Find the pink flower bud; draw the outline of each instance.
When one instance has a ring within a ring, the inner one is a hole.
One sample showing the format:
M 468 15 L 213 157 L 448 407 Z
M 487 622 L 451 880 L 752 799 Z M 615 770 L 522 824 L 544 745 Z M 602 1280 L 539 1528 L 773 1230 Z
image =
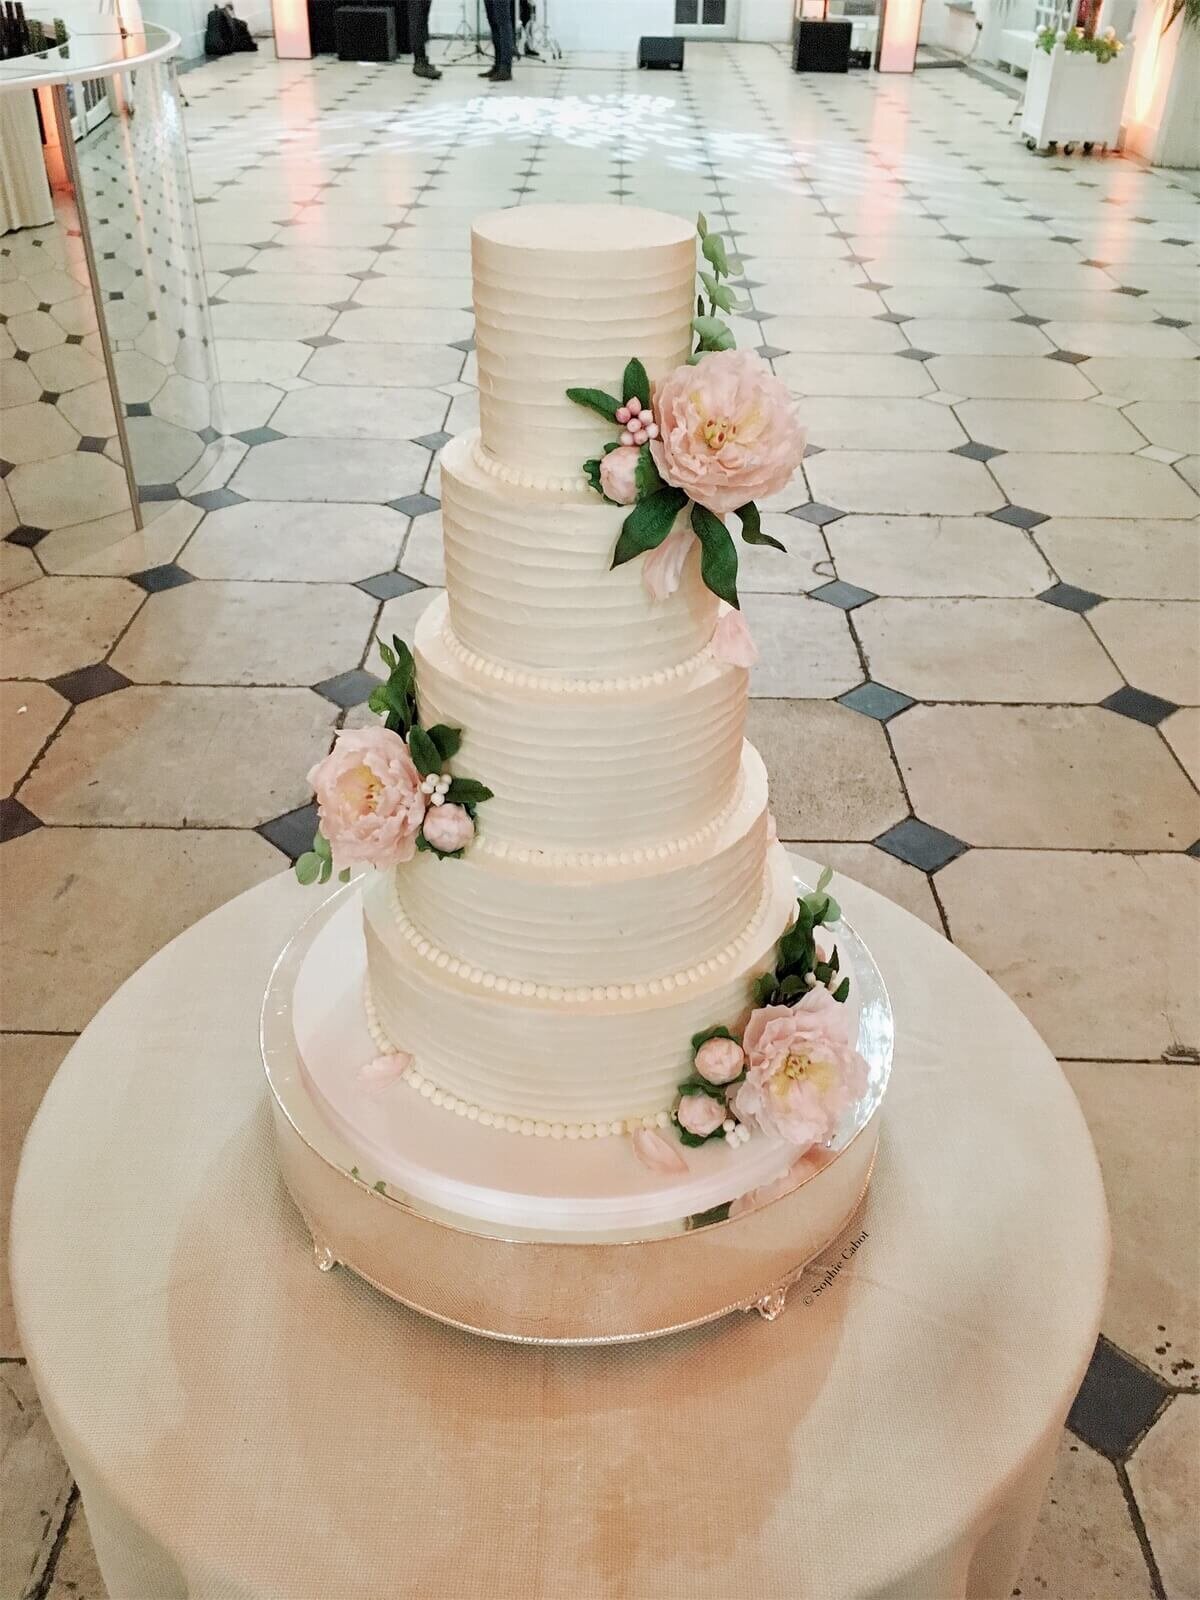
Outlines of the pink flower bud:
M 619 442 L 622 447 L 627 447 L 633 444 L 633 436 L 627 429 L 619 435 Z
M 724 1101 L 715 1099 L 707 1094 L 698 1093 L 681 1096 L 676 1109 L 676 1117 L 681 1127 L 698 1138 L 704 1138 L 716 1132 L 722 1125 L 728 1114 Z
M 630 417 L 635 418 L 642 412 L 642 404 L 639 398 L 635 396 L 626 403 Z
M 742 1048 L 735 1040 L 715 1036 L 700 1046 L 695 1057 L 695 1070 L 700 1077 L 715 1085 L 727 1084 L 737 1077 L 742 1070 L 745 1058 Z
M 658 439 L 660 430 L 657 423 L 652 422 L 647 425 L 646 431 L 648 439 Z
M 630 418 L 630 412 L 628 406 L 623 405 L 615 412 L 616 421 L 621 424 L 625 424 L 629 422 Z
M 637 452 L 628 446 L 610 452 L 602 458 L 600 466 L 600 478 L 603 491 L 608 499 L 622 505 L 633 504 L 637 497 L 636 478 Z
M 474 838 L 475 830 L 474 821 L 464 807 L 457 804 L 445 804 L 428 812 L 425 817 L 422 830 L 427 843 L 435 849 L 445 853 L 452 853 L 464 848 Z

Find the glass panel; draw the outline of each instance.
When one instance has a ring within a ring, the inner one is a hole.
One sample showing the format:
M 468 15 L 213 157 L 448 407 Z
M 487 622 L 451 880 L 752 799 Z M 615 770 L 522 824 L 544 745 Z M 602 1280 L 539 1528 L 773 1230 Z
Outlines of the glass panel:
M 702 22 L 706 25 L 722 26 L 726 20 L 726 0 L 703 0 Z
M 180 108 L 172 73 L 163 61 L 108 79 L 73 87 L 72 105 L 80 195 L 95 263 L 97 301 L 104 320 L 130 451 L 130 467 L 141 501 L 167 499 L 219 485 L 215 474 L 225 445 L 215 413 L 217 374 Z
M 693 25 L 697 23 L 699 11 L 699 0 L 675 0 L 675 25 Z

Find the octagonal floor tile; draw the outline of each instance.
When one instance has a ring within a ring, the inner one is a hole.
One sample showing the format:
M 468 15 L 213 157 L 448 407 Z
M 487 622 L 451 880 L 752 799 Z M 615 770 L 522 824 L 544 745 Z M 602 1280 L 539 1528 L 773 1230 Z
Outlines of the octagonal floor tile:
M 1037 542 L 1064 582 L 1112 598 L 1179 600 L 1200 600 L 1200 530 L 1194 521 L 1144 518 L 1054 518 L 1036 529 Z
M 21 1149 L 28 1129 L 53 1076 L 73 1042 L 72 1036 L 5 1032 L 0 1035 L 0 1093 L 6 1110 L 0 1126 L 0 1233 L 8 1239 L 12 1196 Z M 6 1565 L 0 1569 L 0 1579 L 8 1589 L 7 1561 L 17 1561 L 16 1549 L 29 1527 L 17 1529 L 15 1499 L 24 1499 L 23 1491 L 36 1488 L 36 1515 L 32 1520 L 44 1539 L 40 1558 L 31 1561 L 29 1551 L 22 1551 L 21 1581 L 48 1556 L 57 1529 L 50 1511 L 57 1493 L 66 1496 L 69 1473 L 52 1444 L 52 1437 L 43 1420 L 47 1449 L 41 1457 L 23 1452 L 23 1482 L 14 1486 L 11 1475 L 13 1460 L 10 1437 L 6 1434 Z M 22 1351 L 14 1319 L 6 1251 L 0 1262 L 0 1357 L 20 1357 Z M 36 1395 L 30 1379 L 28 1399 L 36 1409 Z M 27 1411 L 22 1419 L 27 1427 L 30 1421 Z M 32 1441 L 25 1435 L 25 1447 Z
M 764 758 L 770 780 L 771 804 L 781 839 L 871 840 L 908 814 L 908 808 L 881 724 L 833 702 L 820 700 L 754 699 L 749 708 L 747 736 Z M 817 749 L 823 753 L 819 761 L 811 757 Z
M 408 524 L 404 515 L 387 507 L 337 503 L 299 505 L 290 502 L 250 501 L 210 512 L 187 548 L 187 569 L 199 578 L 353 583 L 395 566 Z
M 167 484 L 179 482 L 200 458 L 206 448 L 197 433 L 156 416 L 140 417 L 127 419 L 126 427 L 135 475 L 139 484 Z
M 751 692 L 754 696 L 819 699 L 836 697 L 862 680 L 862 671 L 844 611 L 802 595 L 749 592 L 742 596 L 742 610 L 759 651 L 759 659 L 751 674 Z
M 1079 400 L 1089 398 L 1094 392 L 1093 385 L 1072 364 L 1048 360 L 1042 356 L 972 355 L 936 357 L 927 363 L 929 373 L 940 389 L 963 396 L 982 399 Z
M 473 313 L 454 309 L 405 309 L 364 307 L 340 313 L 329 330 L 334 337 L 350 342 L 378 345 L 438 344 L 447 345 L 471 338 L 474 332 Z
M 892 596 L 1034 596 L 1054 583 L 1053 575 L 1025 530 L 1000 524 L 988 517 L 892 517 L 846 516 L 825 528 L 839 578 L 878 594 Z
M 0 597 L 0 678 L 51 678 L 99 660 L 106 654 L 145 598 L 137 588 L 119 578 L 71 577 L 44 577 Z
M 786 545 L 784 553 L 767 546 L 747 545 L 739 539 L 737 543 L 739 592 L 745 595 L 756 593 L 797 594 L 808 593 L 830 581 L 830 569 L 826 547 L 819 528 L 804 520 L 778 513 L 764 512 L 761 519 L 763 531 Z M 789 493 L 792 502 L 803 495 L 802 487 Z
M 38 544 L 38 557 L 49 573 L 104 576 L 126 576 L 172 562 L 204 513 L 186 501 L 150 502 L 141 507 L 145 527 L 135 530 L 131 513 L 127 512 L 51 532 Z
M 880 599 L 856 613 L 855 621 L 874 679 L 921 700 L 1097 703 L 1122 685 L 1120 677 L 1081 617 L 1033 599 L 893 599 Z
M 316 349 L 302 369 L 305 379 L 317 384 L 387 386 L 439 386 L 457 381 L 463 365 L 463 352 L 445 345 L 389 343 L 372 344 L 349 343 Z M 222 364 L 223 375 L 230 376 Z
M 1167 717 L 1160 725 L 1160 731 L 1195 785 L 1200 789 L 1200 708 L 1185 707 Z
M 1170 1596 L 1185 1596 L 1196 1591 L 1196 1575 L 1200 1568 L 1200 1537 L 1194 1512 L 1200 1501 L 1200 1398 L 1181 1396 L 1173 1400 L 1163 1416 L 1155 1423 L 1128 1463 L 1129 1479 L 1159 1567 L 1165 1591 Z
M 440 510 L 414 518 L 399 563 L 400 571 L 431 587 L 443 587 L 445 582 L 442 514 Z
M 838 894 L 838 878 L 842 874 L 866 885 L 915 915 L 940 934 L 943 930 L 941 919 L 928 879 L 922 872 L 872 844 L 809 840 L 789 842 L 789 847 L 810 860 L 830 867 L 834 870 L 833 893 Z
M 848 512 L 930 515 L 960 515 L 995 510 L 1004 503 L 1004 497 L 982 463 L 952 454 L 925 451 L 831 450 L 806 463 L 806 472 L 814 499 Z
M 1058 1056 L 1071 1059 L 1154 1060 L 1174 1045 L 1200 1038 L 1200 992 L 1195 985 L 1194 952 L 1200 945 L 1200 908 L 1193 890 L 1191 864 L 1173 853 L 1132 856 L 1109 853 L 974 849 L 943 868 L 937 881 L 953 940 L 1010 994 Z M 1129 968 L 1136 978 L 1114 999 L 1113 971 Z M 997 914 L 997 907 L 1019 908 L 1020 935 L 1014 936 L 1013 918 Z
M 32 550 L 5 542 L 0 542 L 0 595 L 38 579 L 43 575 L 43 570 Z
M 0 681 L 0 794 L 9 795 L 24 776 L 39 751 L 66 714 L 68 702 L 46 685 L 41 683 Z
M 1181 454 L 1194 453 L 1200 446 L 1200 403 L 1139 401 L 1129 406 L 1123 414 L 1132 425 L 1154 445 L 1166 448 Z
M 113 656 L 113 666 L 138 683 L 308 685 L 357 666 L 370 631 L 376 603 L 349 585 L 223 581 L 197 582 L 152 595 Z
M 1126 678 L 1135 687 L 1183 705 L 1200 705 L 1200 635 L 1195 606 L 1181 602 L 1165 601 L 1113 600 L 1095 608 L 1088 617 Z
M 973 439 L 1003 451 L 1061 453 L 1133 452 L 1144 447 L 1143 437 L 1118 411 L 1102 406 L 1086 406 L 1068 400 L 965 400 L 954 409 Z
M 20 799 L 46 824 L 185 827 L 250 827 L 306 803 L 311 793 L 305 775 L 328 749 L 338 708 L 307 689 L 135 687 L 82 704 L 24 787 Z M 196 752 L 219 749 L 234 753 L 233 758 L 197 762 Z
M 100 381 L 69 392 L 60 397 L 57 408 L 78 433 L 90 437 L 109 438 L 116 433 L 116 422 L 107 381 Z
M 809 395 L 797 406 L 812 445 L 831 450 L 899 451 L 904 450 L 932 451 L 950 450 L 965 442 L 968 437 L 948 407 L 933 404 L 926 400 L 897 397 L 877 399 L 858 397 Z
M 30 356 L 29 366 L 43 390 L 61 394 L 105 378 L 105 369 L 101 358 L 83 345 L 60 344 L 41 350 Z
M 79 1031 L 126 978 L 177 934 L 239 892 L 277 873 L 285 864 L 279 852 L 252 831 L 214 830 L 191 831 L 125 828 L 41 828 L 4 845 L 5 890 L 10 911 L 0 923 L 0 954 L 9 980 L 4 1025 L 18 1031 Z
M 1200 1283 L 1196 1275 L 1194 1230 L 1178 1205 L 1178 1197 L 1200 1191 L 1200 1098 L 1196 1093 L 1195 1068 L 1184 1062 L 1063 1062 L 1084 1113 L 1100 1159 L 1112 1225 L 1113 1261 L 1102 1327 L 1106 1335 L 1173 1386 L 1200 1388 Z
M 439 589 L 418 589 L 398 596 L 383 604 L 365 665 L 368 671 L 380 671 L 377 640 L 390 643 L 393 636 L 398 636 L 412 647 L 417 621 L 428 606 L 443 591 Z
M 410 440 L 440 430 L 448 408 L 447 397 L 435 389 L 419 387 L 375 387 L 363 385 L 321 385 L 286 395 L 272 418 L 271 427 L 287 435 L 315 438 Z
M 1091 455 L 1043 452 L 1005 455 L 992 461 L 991 469 L 1013 503 L 1051 516 L 1113 518 L 1145 516 L 1159 518 L 1190 517 L 1200 513 L 1200 499 L 1168 465 L 1134 455 Z
M 42 387 L 27 362 L 8 358 L 0 361 L 0 410 L 8 411 L 14 408 L 26 406 L 38 400 Z
M 897 358 L 893 355 L 852 354 L 846 355 L 798 353 L 777 358 L 774 363 L 777 374 L 795 395 L 884 397 L 921 397 L 936 388 L 934 381 L 922 362 Z M 799 409 L 803 420 L 802 404 Z
M 16 467 L 6 480 L 15 505 L 24 523 L 34 527 L 53 529 L 113 514 L 130 506 L 127 478 L 121 467 L 99 454 L 88 452 L 74 452 Z
M 283 439 L 252 448 L 232 478 L 229 486 L 252 500 L 347 501 L 382 503 L 420 491 L 429 466 L 429 452 L 412 443 L 366 439 Z
M 1200 798 L 1153 728 L 1097 707 L 1059 706 L 915 706 L 889 730 L 915 812 L 921 819 L 974 845 L 1095 849 L 1184 850 L 1200 835 Z M 1136 792 L 1131 791 L 1130 773 L 1138 773 Z
M 1051 1480 L 1034 1533 L 1013 1592 L 1048 1600 L 1152 1600 L 1155 1594 L 1115 1469 L 1110 1462 L 1064 1430 Z
M 37 352 L 62 344 L 65 337 L 64 329 L 47 313 L 34 309 L 8 318 L 7 331 L 19 350 Z

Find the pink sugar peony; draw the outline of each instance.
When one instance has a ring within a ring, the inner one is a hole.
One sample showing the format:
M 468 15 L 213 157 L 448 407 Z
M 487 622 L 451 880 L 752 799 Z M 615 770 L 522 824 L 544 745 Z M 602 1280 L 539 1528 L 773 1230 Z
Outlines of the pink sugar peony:
M 682 365 L 655 386 L 653 404 L 661 435 L 648 446 L 662 478 L 720 517 L 751 501 L 769 496 L 785 488 L 803 455 L 805 434 L 794 415 L 789 393 L 754 352 L 731 350 L 705 354 L 695 366 Z
M 728 1112 L 723 1101 L 719 1101 L 705 1093 L 682 1094 L 676 1108 L 676 1118 L 682 1128 L 699 1138 L 705 1138 L 716 1132 L 727 1118 Z
M 640 449 L 633 445 L 623 445 L 603 456 L 600 463 L 600 478 L 603 491 L 608 499 L 622 505 L 631 505 L 636 501 L 637 495 L 635 476 Z
M 421 791 L 421 777 L 400 734 L 378 727 L 340 732 L 331 753 L 313 767 L 307 777 L 317 796 L 321 831 L 331 847 L 335 871 L 360 862 L 383 868 L 412 859 L 427 802 Z
M 794 1006 L 774 1005 L 753 1012 L 742 1037 L 748 1063 L 747 1076 L 732 1095 L 733 1111 L 744 1122 L 785 1139 L 803 1149 L 830 1139 L 841 1116 L 867 1089 L 867 1065 L 851 1043 L 847 1010 L 823 987 L 817 987 Z
M 426 813 L 422 830 L 426 841 L 436 850 L 449 854 L 465 848 L 475 836 L 475 823 L 465 808 L 457 804 L 444 804 L 433 808 Z

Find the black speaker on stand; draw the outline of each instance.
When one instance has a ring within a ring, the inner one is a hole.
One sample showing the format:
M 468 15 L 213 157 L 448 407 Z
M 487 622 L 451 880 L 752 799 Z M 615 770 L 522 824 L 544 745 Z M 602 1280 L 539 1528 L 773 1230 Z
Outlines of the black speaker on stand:
M 343 61 L 393 62 L 397 54 L 395 17 L 390 7 L 367 5 L 344 5 L 337 8 L 334 21 L 335 36 L 338 58 Z

